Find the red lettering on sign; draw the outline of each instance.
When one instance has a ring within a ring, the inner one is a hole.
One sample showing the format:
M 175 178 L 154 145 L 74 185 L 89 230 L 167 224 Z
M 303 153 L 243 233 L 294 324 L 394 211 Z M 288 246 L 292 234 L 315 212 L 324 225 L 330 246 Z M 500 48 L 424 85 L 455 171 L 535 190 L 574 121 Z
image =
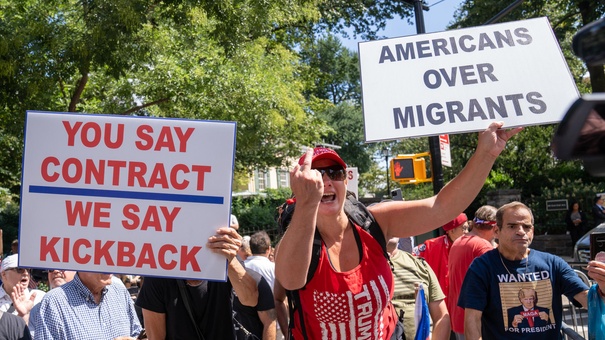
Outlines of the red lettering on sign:
M 162 269 L 169 270 L 176 268 L 177 262 L 178 261 L 173 260 L 169 262 L 166 262 L 166 253 L 169 252 L 175 254 L 177 253 L 177 249 L 175 246 L 168 244 L 161 246 L 159 252 L 159 258 L 158 256 L 160 266 Z
M 134 266 L 135 262 L 135 258 L 134 254 L 135 246 L 132 242 L 118 242 L 118 246 L 117 263 L 118 266 L 126 267 L 130 267 Z
M 194 165 L 191 170 L 198 173 L 197 190 L 202 191 L 204 190 L 204 176 L 206 172 L 211 172 L 211 167 L 209 166 L 200 166 Z
M 49 156 L 41 162 L 41 177 L 48 182 L 55 182 L 61 179 L 70 184 L 75 184 L 83 181 L 87 184 L 105 185 L 106 176 L 111 176 L 111 185 L 116 186 L 126 185 L 130 187 L 154 188 L 159 187 L 166 189 L 186 190 L 191 182 L 195 182 L 196 190 L 204 191 L 205 174 L 212 172 L 212 167 L 205 165 L 197 165 L 175 164 L 169 167 L 163 163 L 156 163 L 152 165 L 139 161 L 103 160 L 68 158 L 61 162 L 57 157 Z M 122 179 L 126 177 L 126 184 Z M 126 173 L 122 173 L 125 169 Z
M 176 207 L 171 210 L 167 207 L 163 206 L 158 207 L 156 206 L 148 206 L 142 221 L 137 214 L 140 210 L 138 206 L 134 204 L 126 204 L 123 209 L 123 214 L 126 219 L 122 221 L 122 226 L 128 230 L 134 230 L 140 227 L 141 230 L 153 229 L 158 232 L 163 231 L 162 225 L 165 225 L 165 232 L 173 232 L 174 221 L 181 209 L 180 207 Z
M 79 255 L 81 254 L 80 249 L 82 245 L 86 248 L 90 248 L 92 247 L 91 242 L 85 239 L 76 239 L 78 240 L 74 241 L 72 254 L 75 262 L 79 264 L 86 264 L 90 262 L 91 257 L 88 253 L 83 256 Z
M 164 244 L 157 249 L 150 243 L 144 243 L 139 247 L 132 242 L 107 240 L 96 240 L 92 242 L 86 239 L 77 239 L 73 241 L 73 247 L 69 248 L 72 243 L 69 238 L 54 237 L 49 238 L 43 235 L 40 239 L 40 261 L 47 262 L 47 267 L 51 268 L 57 263 L 69 263 L 69 252 L 76 263 L 83 265 L 90 265 L 90 264 L 113 267 L 122 267 L 126 268 L 133 267 L 140 268 L 147 267 L 153 269 L 173 270 L 177 268 L 183 271 L 190 269 L 197 272 L 201 270 L 197 257 L 202 247 L 181 245 L 180 247 L 170 244 Z M 58 253 L 63 253 L 63 258 L 59 258 Z
M 117 149 L 123 144 L 124 136 L 124 124 L 117 124 L 105 123 L 103 128 L 97 122 L 87 122 L 83 124 L 82 122 L 74 122 L 73 127 L 68 120 L 62 122 L 68 137 L 67 146 L 75 146 L 75 139 L 78 132 L 82 128 L 80 135 L 80 140 L 83 146 L 90 148 L 97 147 L 102 139 L 105 146 L 111 149 Z M 116 125 L 115 140 L 112 140 L 112 132 L 114 126 Z
M 138 206 L 134 204 L 126 204 L 123 209 L 123 213 L 124 217 L 131 221 L 129 224 L 127 220 L 122 220 L 122 225 L 125 229 L 129 230 L 133 230 L 137 229 L 140 222 L 137 214 L 135 213 L 139 212 L 139 210 Z
M 157 267 L 153 251 L 151 244 L 147 243 L 146 242 L 143 246 L 139 256 L 139 258 L 136 264 L 137 269 L 138 268 L 142 268 L 144 264 L 145 265 L 149 265 L 148 266 L 153 269 L 156 269 Z
M 172 128 L 169 126 L 162 126 L 157 137 L 157 141 L 154 148 L 154 137 L 151 135 L 154 131 L 152 127 L 148 125 L 142 125 L 137 128 L 136 133 L 140 140 L 135 142 L 135 146 L 140 150 L 148 150 L 161 151 L 163 148 L 170 152 L 176 152 L 177 148 Z M 178 141 L 178 152 L 186 152 L 187 148 L 187 143 L 195 128 L 188 128 L 184 131 L 179 127 L 173 127 L 176 138 Z
M 195 255 L 203 248 L 199 246 L 197 246 L 193 247 L 188 253 L 187 248 L 187 246 L 181 246 L 181 254 L 180 269 L 183 270 L 187 270 L 187 265 L 191 262 L 192 270 L 196 271 L 200 271 L 200 268 L 195 257 Z
M 41 175 L 44 180 L 48 182 L 54 182 L 59 179 L 59 173 L 55 172 L 51 174 L 50 175 L 48 167 L 51 165 L 59 166 L 60 164 L 59 160 L 55 157 L 49 156 L 44 159 L 41 164 Z
M 91 210 L 93 215 L 93 227 L 102 228 L 110 228 L 110 223 L 101 219 L 103 218 L 109 218 L 110 214 L 109 210 L 111 207 L 111 203 L 105 202 L 86 202 L 84 207 L 83 202 L 79 201 L 74 202 L 67 200 L 69 201 L 65 201 L 66 207 L 66 214 L 68 225 L 73 227 L 79 221 L 78 225 L 87 227 L 89 223 Z
M 51 242 L 48 241 L 46 236 L 42 236 L 41 238 L 40 251 L 40 261 L 47 261 L 47 257 L 49 254 L 53 262 L 59 262 L 59 259 L 57 254 L 55 250 L 55 246 L 58 242 L 61 239 L 57 237 L 53 237 L 50 241 Z
M 101 240 L 95 240 L 94 255 L 94 264 L 98 265 L 101 264 L 101 259 L 105 259 L 105 264 L 113 266 L 114 264 L 109 251 L 111 247 L 115 244 L 115 241 L 107 241 L 103 244 Z

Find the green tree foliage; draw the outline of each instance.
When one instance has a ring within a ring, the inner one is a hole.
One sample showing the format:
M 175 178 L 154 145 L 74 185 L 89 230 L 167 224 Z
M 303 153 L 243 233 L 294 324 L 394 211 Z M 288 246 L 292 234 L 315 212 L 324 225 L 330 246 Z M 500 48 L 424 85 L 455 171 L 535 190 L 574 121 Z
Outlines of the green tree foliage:
M 308 96 L 314 96 L 322 99 L 329 100 L 332 104 L 337 105 L 346 101 L 352 102 L 356 105 L 360 105 L 361 99 L 361 90 L 359 64 L 358 54 L 344 47 L 338 38 L 333 35 L 327 35 L 314 41 L 304 43 L 299 54 L 302 62 L 309 66 L 309 73 L 307 76 L 314 85 L 308 91 Z
M 600 18 L 605 14 L 605 5 L 602 1 L 580 0 L 549 1 L 545 0 L 527 0 L 504 17 L 500 22 L 519 20 L 544 16 L 548 18 L 576 80 L 580 85 L 581 90 L 587 90 L 581 80 L 587 70 L 590 75 L 591 86 L 593 92 L 605 92 L 605 75 L 603 66 L 595 66 L 587 68 L 579 59 L 574 56 L 571 50 L 571 39 L 579 28 Z M 448 29 L 479 26 L 485 23 L 509 5 L 511 1 L 501 0 L 489 0 L 479 1 L 467 0 L 462 2 L 455 15 L 455 20 Z
M 0 225 L 3 232 L 2 234 L 3 238 L 0 242 L 3 242 L 3 248 L 5 253 L 10 251 L 12 241 L 18 238 L 19 232 L 18 233 L 19 225 L 19 206 L 16 204 L 8 204 L 3 207 L 0 211 Z
M 354 37 L 359 36 L 365 40 L 372 40 L 380 37 L 378 33 L 386 27 L 387 20 L 392 19 L 398 16 L 403 19 L 413 17 L 413 8 L 408 1 L 379 1 L 357 0 L 332 0 L 328 1 L 321 1 L 318 7 L 321 14 L 320 24 L 315 27 L 319 30 L 328 30 L 337 33 L 342 33 L 346 38 L 350 29 Z
M 0 1 L 0 127 L 2 134 L 0 141 L 0 185 L 18 192 L 25 110 L 69 111 L 238 121 L 236 167 L 242 171 L 255 167 L 279 166 L 284 158 L 298 153 L 299 144 L 308 145 L 317 140 L 326 125 L 310 114 L 320 102 L 302 96 L 305 85 L 299 76 L 307 66 L 299 62 L 298 56 L 275 39 L 276 28 L 310 20 L 318 12 L 311 1 L 292 2 L 288 1 L 168 1 L 159 3 L 151 0 L 124 1 L 119 0 L 86 1 L 64 0 Z
M 349 166 L 358 168 L 360 174 L 368 171 L 372 162 L 372 146 L 364 143 L 363 118 L 361 108 L 361 89 L 358 56 L 343 46 L 339 40 L 331 34 L 311 42 L 305 42 L 302 46 L 300 51 L 301 61 L 308 66 L 306 77 L 312 85 L 308 89 L 306 95 L 311 98 L 315 98 L 328 102 L 321 107 L 317 107 L 316 113 L 317 117 L 328 124 L 331 128 L 322 134 L 320 143 L 325 143 L 340 146 L 339 153 Z

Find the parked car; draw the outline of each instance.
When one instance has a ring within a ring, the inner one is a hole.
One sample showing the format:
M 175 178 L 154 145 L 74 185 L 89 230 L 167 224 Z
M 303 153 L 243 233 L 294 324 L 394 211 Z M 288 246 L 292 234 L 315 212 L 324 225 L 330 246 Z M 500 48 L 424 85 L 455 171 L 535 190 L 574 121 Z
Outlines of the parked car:
M 587 263 L 590 259 L 590 234 L 597 232 L 605 232 L 605 223 L 603 223 L 598 226 L 592 229 L 579 239 L 574 247 L 574 262 L 582 262 Z

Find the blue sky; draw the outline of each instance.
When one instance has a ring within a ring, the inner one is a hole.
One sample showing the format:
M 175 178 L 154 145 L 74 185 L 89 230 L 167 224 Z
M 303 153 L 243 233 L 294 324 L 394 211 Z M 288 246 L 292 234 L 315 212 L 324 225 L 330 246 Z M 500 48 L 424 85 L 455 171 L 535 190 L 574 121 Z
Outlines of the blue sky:
M 446 26 L 453 20 L 453 16 L 456 10 L 462 2 L 462 0 L 426 0 L 430 11 L 424 11 L 425 30 L 428 33 L 444 31 Z M 378 33 L 381 36 L 385 36 L 389 38 L 411 35 L 416 34 L 415 20 L 412 19 L 412 24 L 409 24 L 407 19 L 396 18 L 388 22 L 385 30 Z M 344 46 L 356 52 L 358 50 L 357 43 L 364 40 L 359 39 L 355 40 L 341 38 L 341 41 Z

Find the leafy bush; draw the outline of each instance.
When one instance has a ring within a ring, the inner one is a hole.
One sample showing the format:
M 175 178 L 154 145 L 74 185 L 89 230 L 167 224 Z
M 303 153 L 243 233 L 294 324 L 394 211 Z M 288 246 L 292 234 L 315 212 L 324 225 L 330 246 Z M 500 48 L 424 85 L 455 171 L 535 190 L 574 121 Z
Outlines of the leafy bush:
M 260 230 L 266 230 L 275 242 L 277 237 L 277 208 L 286 201 L 285 200 L 291 196 L 291 190 L 288 188 L 282 188 L 280 189 L 268 189 L 262 194 L 246 197 L 234 197 L 232 201 L 232 212 L 238 219 L 240 226 L 239 231 L 241 235 L 249 235 Z
M 20 209 L 19 205 L 14 203 L 4 203 L 0 208 L 0 227 L 3 231 L 2 235 L 3 240 L 2 240 L 4 248 L 4 253 L 8 252 L 11 248 L 11 244 L 13 240 L 18 238 L 19 219 Z

